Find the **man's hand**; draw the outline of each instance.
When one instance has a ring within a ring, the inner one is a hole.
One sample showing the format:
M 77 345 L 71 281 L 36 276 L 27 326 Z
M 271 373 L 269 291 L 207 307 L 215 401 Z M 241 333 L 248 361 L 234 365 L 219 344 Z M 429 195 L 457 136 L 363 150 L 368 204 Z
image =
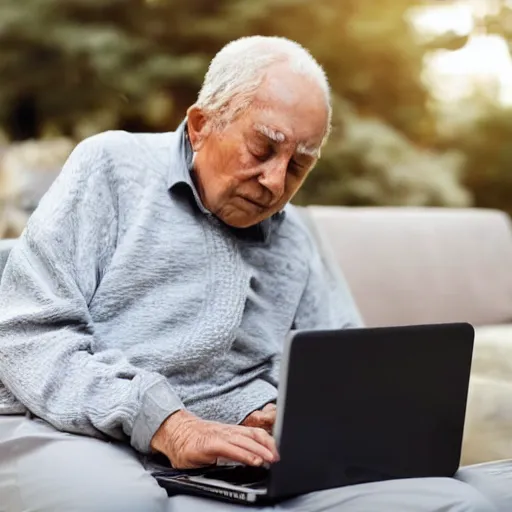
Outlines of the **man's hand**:
M 161 426 L 152 439 L 151 446 L 154 450 L 166 455 L 174 468 L 181 469 L 195 468 L 216 463 L 217 459 L 222 458 L 253 466 L 259 466 L 266 462 L 271 463 L 278 460 L 276 445 L 272 437 L 264 429 L 235 425 L 229 425 L 203 420 L 182 409 L 170 416 Z
M 265 406 L 262 410 L 255 411 L 246 417 L 242 424 L 247 427 L 261 428 L 265 430 L 269 433 L 271 433 L 275 422 L 276 416 L 276 404 L 270 403 Z

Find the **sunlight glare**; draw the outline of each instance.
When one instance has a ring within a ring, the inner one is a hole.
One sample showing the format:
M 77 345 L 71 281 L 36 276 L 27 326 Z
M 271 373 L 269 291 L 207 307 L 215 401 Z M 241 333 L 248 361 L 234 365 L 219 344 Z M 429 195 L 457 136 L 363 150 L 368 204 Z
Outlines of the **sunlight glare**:
M 484 6 L 488 12 L 493 10 L 492 2 L 458 1 L 439 6 L 423 8 L 412 13 L 411 22 L 420 35 L 437 35 L 452 31 L 458 35 L 473 34 L 463 48 L 453 51 L 440 50 L 432 52 L 425 60 L 424 73 L 424 80 L 432 90 L 434 97 L 444 102 L 450 102 L 467 97 L 474 92 L 475 88 L 486 89 L 491 97 L 500 103 L 512 104 L 512 61 L 507 43 L 503 38 L 497 35 L 489 35 L 475 31 L 473 16 L 475 12 L 482 15 Z

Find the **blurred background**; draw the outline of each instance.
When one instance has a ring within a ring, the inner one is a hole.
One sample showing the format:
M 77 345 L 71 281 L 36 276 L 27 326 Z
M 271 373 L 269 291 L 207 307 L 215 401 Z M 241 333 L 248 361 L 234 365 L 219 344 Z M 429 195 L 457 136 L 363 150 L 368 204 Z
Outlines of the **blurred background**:
M 195 99 L 211 57 L 226 43 L 241 36 L 254 34 L 287 36 L 305 45 L 327 70 L 334 94 L 334 130 L 317 167 L 295 200 L 301 204 L 385 205 L 466 207 L 473 206 L 499 208 L 512 214 L 512 0 L 0 0 L 0 238 L 18 236 L 29 215 L 54 178 L 75 144 L 87 136 L 109 129 L 136 131 L 173 131 Z

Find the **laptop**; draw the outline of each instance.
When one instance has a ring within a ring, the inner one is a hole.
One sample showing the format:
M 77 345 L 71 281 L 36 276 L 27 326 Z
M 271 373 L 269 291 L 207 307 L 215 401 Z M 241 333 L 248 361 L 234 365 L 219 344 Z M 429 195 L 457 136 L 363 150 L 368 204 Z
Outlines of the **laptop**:
M 270 504 L 313 491 L 375 481 L 422 477 L 452 477 L 459 468 L 473 347 L 474 331 L 471 325 L 463 323 L 322 331 L 302 331 L 293 333 L 284 345 L 277 405 L 278 416 L 273 431 L 280 454 L 280 461 L 268 467 L 253 468 L 236 464 L 181 471 L 162 466 L 154 468 L 153 475 L 169 495 L 190 494 L 250 505 Z

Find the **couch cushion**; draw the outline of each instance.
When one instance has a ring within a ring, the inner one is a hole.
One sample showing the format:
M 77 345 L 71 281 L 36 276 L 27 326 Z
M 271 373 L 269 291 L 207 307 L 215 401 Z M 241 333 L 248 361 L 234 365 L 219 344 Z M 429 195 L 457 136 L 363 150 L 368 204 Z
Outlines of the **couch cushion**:
M 479 209 L 310 207 L 313 218 L 332 245 L 366 323 L 370 326 L 459 321 L 467 321 L 476 326 L 512 322 L 512 233 L 508 217 L 503 212 Z
M 512 458 L 512 324 L 503 326 L 489 326 L 476 329 L 475 345 L 466 420 L 462 457 L 462 464 L 470 464 L 495 460 Z
M 472 369 L 472 373 L 499 380 L 504 380 L 512 382 L 512 324 L 503 324 L 505 325 L 487 326 L 479 327 L 475 329 L 475 343 Z M 511 396 L 511 406 L 512 404 L 512 394 Z

